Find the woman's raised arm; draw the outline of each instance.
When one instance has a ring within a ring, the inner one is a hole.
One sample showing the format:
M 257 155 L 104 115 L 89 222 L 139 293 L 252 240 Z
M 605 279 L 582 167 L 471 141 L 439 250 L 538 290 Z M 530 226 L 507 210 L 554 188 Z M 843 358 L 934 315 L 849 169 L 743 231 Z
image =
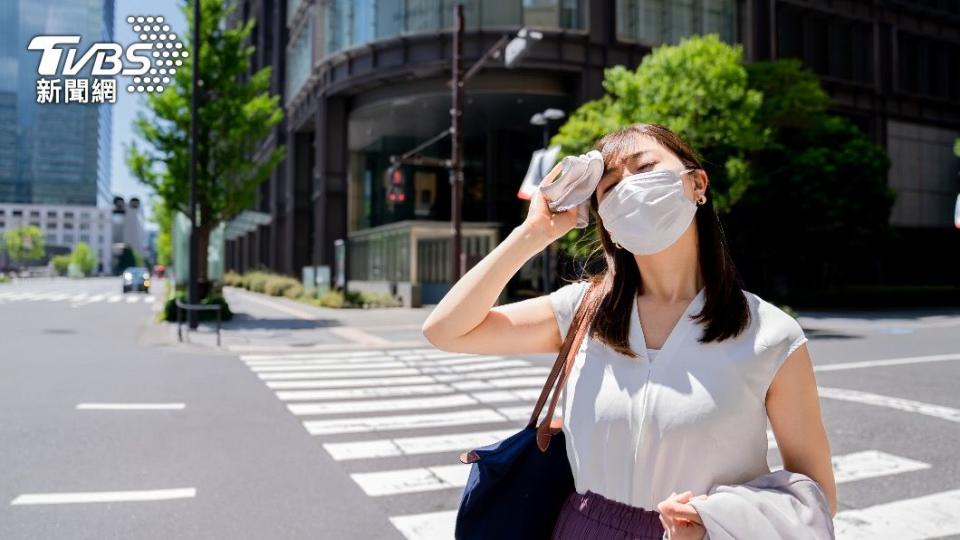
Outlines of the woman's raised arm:
M 494 249 L 456 282 L 421 326 L 423 334 L 436 348 L 446 351 L 480 354 L 509 354 L 558 352 L 561 343 L 559 331 L 549 298 L 544 296 L 499 306 L 493 306 L 509 280 L 527 260 L 539 253 L 576 224 L 576 208 L 557 214 L 551 213 L 542 194 L 538 190 L 533 197 L 526 220 L 517 227 Z M 559 166 L 554 168 L 544 181 L 559 173 Z

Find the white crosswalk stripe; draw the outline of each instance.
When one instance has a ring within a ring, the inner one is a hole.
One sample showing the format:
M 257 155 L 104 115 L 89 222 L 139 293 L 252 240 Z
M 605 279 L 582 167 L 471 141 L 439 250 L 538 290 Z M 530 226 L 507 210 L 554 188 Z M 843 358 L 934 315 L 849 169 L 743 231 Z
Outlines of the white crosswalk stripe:
M 837 540 L 862 540 L 884 538 L 893 538 L 905 540 L 920 540 L 946 537 L 950 535 L 960 535 L 960 490 L 952 490 L 881 504 L 861 509 L 838 512 L 834 518 L 835 531 Z
M 157 301 L 156 297 L 151 294 L 136 293 L 122 294 L 113 293 L 119 288 L 119 283 L 102 279 L 86 280 L 70 280 L 62 278 L 48 281 L 36 281 L 28 280 L 12 285 L 5 285 L 5 287 L 16 287 L 16 290 L 0 290 L 0 302 L 4 303 L 25 302 L 41 302 L 66 303 L 72 308 L 86 308 L 97 305 L 123 303 L 130 304 L 153 303 Z
M 413 540 L 452 538 L 457 506 L 471 468 L 456 459 L 461 452 L 495 443 L 514 434 L 526 424 L 550 366 L 518 358 L 443 353 L 429 350 L 377 350 L 337 353 L 243 354 L 242 361 L 278 398 L 335 461 L 347 468 L 351 478 L 366 495 L 383 499 L 388 507 L 410 494 L 429 494 L 430 500 L 443 501 L 424 508 L 425 512 L 399 512 L 389 518 L 403 537 Z M 929 463 L 868 448 L 832 457 L 837 484 L 906 475 L 931 468 Z M 881 538 L 871 524 L 886 512 L 901 516 L 919 512 L 928 499 L 919 498 L 838 514 L 838 538 Z M 959 512 L 960 496 L 947 491 L 933 508 L 928 522 Z M 926 538 L 958 532 L 944 525 L 911 528 L 924 534 L 903 534 L 902 538 Z M 830 389 L 827 397 L 868 402 L 872 397 Z M 774 452 L 778 446 L 773 430 L 767 429 L 768 451 Z M 939 410 L 937 417 L 954 420 Z

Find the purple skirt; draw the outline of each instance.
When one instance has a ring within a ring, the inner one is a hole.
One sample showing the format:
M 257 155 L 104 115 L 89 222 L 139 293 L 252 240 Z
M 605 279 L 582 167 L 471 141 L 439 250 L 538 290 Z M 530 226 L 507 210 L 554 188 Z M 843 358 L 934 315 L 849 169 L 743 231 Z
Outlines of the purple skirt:
M 585 495 L 574 491 L 568 496 L 563 505 L 552 535 L 552 540 L 580 540 L 584 539 L 597 540 L 663 540 L 664 529 L 660 521 L 658 512 L 636 507 L 604 497 L 587 489 Z

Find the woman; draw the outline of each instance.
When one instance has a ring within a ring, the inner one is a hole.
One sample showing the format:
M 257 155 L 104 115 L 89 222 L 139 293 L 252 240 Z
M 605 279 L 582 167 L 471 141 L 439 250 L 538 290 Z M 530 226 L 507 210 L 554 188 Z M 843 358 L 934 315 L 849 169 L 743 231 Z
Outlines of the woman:
M 527 260 L 575 226 L 577 208 L 552 214 L 541 194 L 533 199 L 525 221 L 455 284 L 423 324 L 423 334 L 435 346 L 445 351 L 484 354 L 558 353 L 587 284 L 596 280 L 605 292 L 589 333 L 577 354 L 561 399 L 566 448 L 576 488 L 564 505 L 554 531 L 554 538 L 702 539 L 706 531 L 689 499 L 704 496 L 713 484 L 744 483 L 767 472 L 767 417 L 776 437 L 785 469 L 805 474 L 821 485 L 835 515 L 837 502 L 828 440 L 823 426 L 812 365 L 801 326 L 782 310 L 740 287 L 740 281 L 724 243 L 722 231 L 708 192 L 709 179 L 694 151 L 672 132 L 660 125 L 638 124 L 604 136 L 596 145 L 603 157 L 603 174 L 590 200 L 607 265 L 603 273 L 564 286 L 548 295 L 500 306 L 493 305 L 508 281 Z M 544 181 L 550 183 L 559 171 L 556 167 Z

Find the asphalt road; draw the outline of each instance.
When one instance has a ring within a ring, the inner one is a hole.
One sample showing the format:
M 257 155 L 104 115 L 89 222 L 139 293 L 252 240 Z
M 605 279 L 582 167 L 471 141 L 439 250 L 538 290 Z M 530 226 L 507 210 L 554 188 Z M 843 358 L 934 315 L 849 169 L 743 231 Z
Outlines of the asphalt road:
M 522 426 L 552 358 L 544 355 L 503 358 L 443 354 L 426 347 L 353 347 L 348 353 L 329 350 L 340 342 L 413 341 L 418 337 L 408 314 L 379 322 L 324 334 L 324 325 L 306 324 L 310 309 L 262 298 L 235 302 L 247 312 L 234 331 L 233 352 L 173 344 L 167 331 L 150 322 L 158 301 L 112 299 L 120 285 L 112 280 L 40 281 L 0 286 L 0 464 L 0 538 L 451 538 L 453 518 L 468 468 L 455 459 L 461 451 L 502 438 Z M 960 538 L 960 391 L 960 309 L 888 313 L 801 313 L 815 366 L 839 489 L 838 539 Z M 775 440 L 770 436 L 769 463 L 780 466 Z M 102 410 L 107 407 L 158 408 L 162 410 Z M 309 341 L 297 340 L 298 330 L 310 331 Z M 251 321 L 271 319 L 267 330 Z

